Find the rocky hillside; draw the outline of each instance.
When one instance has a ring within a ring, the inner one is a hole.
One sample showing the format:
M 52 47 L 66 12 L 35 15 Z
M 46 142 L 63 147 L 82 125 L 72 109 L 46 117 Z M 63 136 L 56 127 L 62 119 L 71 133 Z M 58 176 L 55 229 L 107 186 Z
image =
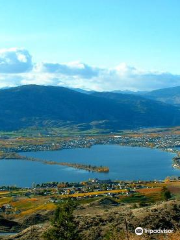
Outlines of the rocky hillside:
M 143 240 L 150 239 L 168 239 L 172 240 L 179 239 L 180 223 L 180 201 L 173 201 L 164 202 L 157 204 L 153 206 L 149 206 L 141 208 L 135 208 L 131 205 L 122 205 L 124 204 L 116 205 L 110 201 L 100 202 L 98 199 L 98 201 L 78 207 L 74 214 L 76 219 L 77 225 L 81 236 L 83 240 L 124 240 L 129 238 L 129 240 L 134 240 L 139 239 Z M 33 226 L 28 226 L 28 219 L 24 219 L 21 223 L 28 227 L 20 233 L 16 235 L 10 237 L 2 238 L 8 240 L 13 240 L 17 239 L 21 240 L 25 240 L 29 239 L 34 240 L 43 240 L 42 234 L 49 226 L 49 220 L 47 220 L 47 213 L 40 217 L 41 213 L 38 213 L 40 218 L 41 218 L 41 223 L 35 221 Z M 173 229 L 175 233 L 164 236 L 162 234 L 154 236 L 150 236 L 146 234 L 140 237 L 135 235 L 134 230 L 136 227 L 140 227 L 148 229 Z M 31 225 L 33 221 L 29 221 L 29 225 Z M 49 219 L 51 215 L 50 213 Z

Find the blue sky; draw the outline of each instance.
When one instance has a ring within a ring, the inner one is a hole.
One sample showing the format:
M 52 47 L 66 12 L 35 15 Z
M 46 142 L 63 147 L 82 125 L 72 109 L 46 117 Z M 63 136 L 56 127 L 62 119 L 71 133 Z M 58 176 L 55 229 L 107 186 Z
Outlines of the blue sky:
M 115 89 L 148 90 L 164 87 L 180 85 L 180 52 L 179 48 L 180 38 L 180 18 L 179 14 L 180 4 L 180 0 L 93 0 L 89 1 L 77 0 L 76 1 L 70 0 L 63 1 L 59 0 L 33 0 L 29 1 L 19 0 L 0 0 L 0 49 L 11 49 L 14 48 L 13 53 L 23 48 L 26 56 L 27 52 L 32 56 L 32 60 L 29 64 L 34 64 L 34 68 L 28 67 L 25 72 L 13 72 L 10 68 L 18 68 L 17 61 L 15 66 L 9 66 L 9 72 L 16 80 L 10 83 L 10 77 L 7 72 L 3 72 L 0 66 L 0 86 L 11 85 L 15 85 L 24 83 L 30 84 L 33 75 L 37 80 L 37 83 L 61 85 L 67 85 L 73 87 L 91 88 L 99 90 Z M 84 80 L 84 75 L 77 73 L 78 68 L 87 70 L 87 65 L 91 71 L 98 71 L 98 73 L 86 77 L 90 80 Z M 4 50 L 0 57 L 2 63 L 7 58 Z M 146 83 L 139 79 L 139 75 L 144 78 L 147 77 Z M 65 72 L 70 65 L 70 74 Z M 122 83 L 121 78 L 127 78 L 126 82 Z M 106 82 L 107 87 L 103 89 L 102 84 Z M 57 63 L 58 70 L 54 68 L 54 63 Z M 160 83 L 159 77 L 163 78 L 164 82 Z M 137 84 L 133 81 L 133 77 L 137 80 Z M 7 50 L 9 59 L 10 50 Z M 108 79 L 111 84 L 111 88 L 108 84 Z M 61 77 L 61 83 L 57 81 Z M 101 86 L 98 82 L 101 78 Z M 43 66 L 43 62 L 48 63 Z M 41 64 L 41 68 L 36 66 Z M 53 72 L 51 68 L 55 69 Z M 75 70 L 71 71 L 73 67 Z

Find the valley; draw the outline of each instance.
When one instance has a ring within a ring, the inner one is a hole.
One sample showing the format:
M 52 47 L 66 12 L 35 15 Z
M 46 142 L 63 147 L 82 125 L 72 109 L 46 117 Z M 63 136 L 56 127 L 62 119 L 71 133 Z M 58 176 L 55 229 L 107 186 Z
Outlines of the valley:
M 0 239 L 42 239 L 46 228 L 50 228 L 50 221 L 57 207 L 64 204 L 68 198 L 79 204 L 74 213 L 81 237 L 88 240 L 103 239 L 117 240 L 126 239 L 135 239 L 134 230 L 140 223 L 138 219 L 148 228 L 160 228 L 163 221 L 163 227 L 177 229 L 170 237 L 178 236 L 179 232 L 178 220 L 172 221 L 167 216 L 179 219 L 178 211 L 179 207 L 180 177 L 180 142 L 179 111 L 178 107 L 148 99 L 144 96 L 133 96 L 128 94 L 110 93 L 92 93 L 87 95 L 63 88 L 32 86 L 25 86 L 16 88 L 0 91 L 1 106 L 0 121 L 0 222 Z M 73 96 L 75 105 L 67 101 L 68 97 Z M 32 103 L 36 98 L 40 100 L 36 106 Z M 42 99 L 43 95 L 47 95 L 46 102 Z M 12 100 L 17 108 L 14 111 Z M 54 106 L 54 97 L 58 105 Z M 11 93 L 12 99 L 6 98 Z M 75 114 L 76 119 L 69 116 Z M 122 233 L 117 232 L 119 226 Z M 84 100 L 84 105 L 78 106 Z M 26 111 L 28 105 L 29 116 Z M 25 102 L 21 100 L 22 95 Z M 99 107 L 101 112 L 99 116 Z M 110 111 L 106 111 L 107 107 Z

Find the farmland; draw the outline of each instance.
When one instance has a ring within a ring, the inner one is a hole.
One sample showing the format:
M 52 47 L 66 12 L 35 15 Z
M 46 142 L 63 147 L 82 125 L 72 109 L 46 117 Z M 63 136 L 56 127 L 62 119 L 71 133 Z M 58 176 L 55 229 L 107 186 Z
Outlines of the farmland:
M 95 188 L 96 184 L 88 183 L 90 182 L 83 183 L 84 188 L 74 190 L 69 182 L 69 187 L 64 187 L 60 184 L 54 187 L 44 185 L 44 189 L 42 186 L 31 189 L 5 190 L 0 190 L 0 206 L 1 212 L 9 217 L 13 218 L 25 216 L 42 210 L 51 210 L 55 209 L 57 203 L 61 203 L 64 199 L 68 198 L 72 198 L 76 199 L 81 202 L 88 199 L 95 201 L 96 199 L 108 197 L 115 200 L 118 203 L 123 203 L 149 204 L 162 201 L 161 193 L 164 186 L 171 192 L 173 200 L 179 198 L 180 180 L 173 180 L 175 181 L 151 182 L 141 182 L 137 183 L 129 182 L 124 184 L 124 189 L 118 189 L 119 184 L 117 181 L 117 189 L 99 190 L 104 187 L 104 184 L 98 184 L 98 192 Z M 91 190 L 94 186 L 94 191 L 90 190 L 88 192 L 88 185 Z M 106 189 L 109 185 L 107 184 Z M 121 181 L 121 185 L 123 184 Z

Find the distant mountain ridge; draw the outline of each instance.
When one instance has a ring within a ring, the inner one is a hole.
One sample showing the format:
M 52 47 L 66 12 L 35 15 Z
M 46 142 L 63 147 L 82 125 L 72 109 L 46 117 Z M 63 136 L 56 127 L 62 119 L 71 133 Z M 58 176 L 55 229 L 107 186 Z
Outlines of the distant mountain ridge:
M 145 98 L 154 100 L 162 102 L 173 105 L 178 106 L 180 106 L 180 86 L 175 87 L 167 88 L 155 90 L 147 92 L 148 91 L 139 91 L 135 92 L 129 91 L 123 91 L 119 90 L 113 91 L 111 92 L 115 93 L 127 94 L 141 96 Z
M 168 88 L 156 90 L 146 93 L 141 96 L 145 96 L 143 97 L 147 98 L 159 101 L 170 104 L 175 105 L 180 105 L 180 86 L 178 87 Z
M 67 88 L 61 87 L 30 85 L 0 90 L 0 130 L 16 130 L 29 127 L 57 127 L 63 124 L 69 125 L 86 123 L 90 128 L 94 123 L 98 127 L 108 129 L 112 131 L 120 129 L 127 129 L 143 127 L 164 126 L 169 126 L 180 125 L 180 113 L 179 109 L 173 106 L 166 104 L 143 98 L 143 97 L 126 94 L 112 93 L 97 93 L 85 94 Z

